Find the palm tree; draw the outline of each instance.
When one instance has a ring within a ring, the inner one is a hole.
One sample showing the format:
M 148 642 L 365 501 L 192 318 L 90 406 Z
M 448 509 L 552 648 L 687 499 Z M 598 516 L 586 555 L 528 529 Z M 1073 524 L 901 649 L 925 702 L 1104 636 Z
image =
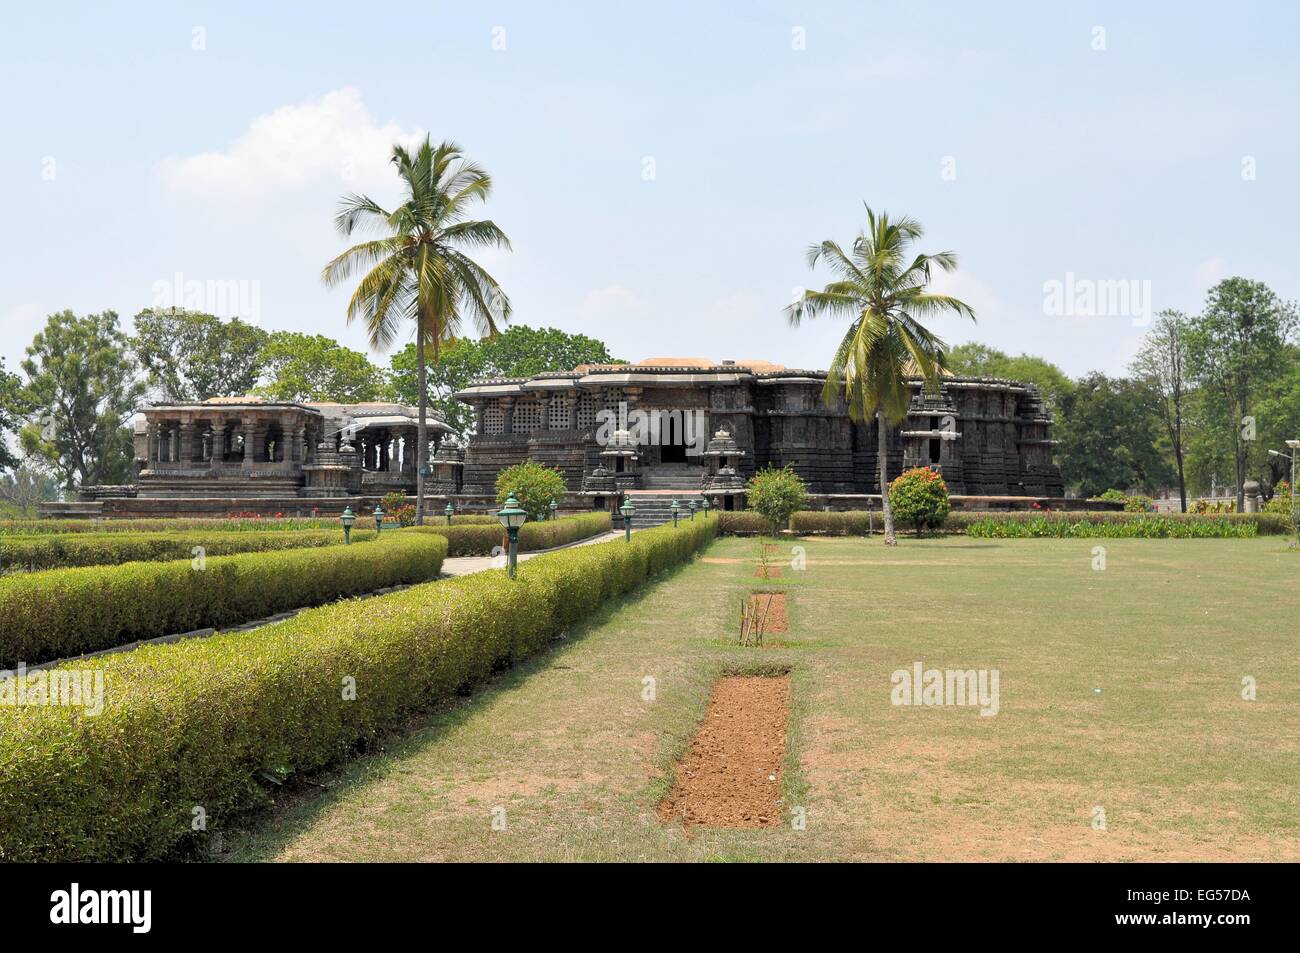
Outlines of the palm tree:
M 416 522 L 423 523 L 425 478 L 428 450 L 426 415 L 428 403 L 425 347 L 432 346 L 434 363 L 439 360 L 441 347 L 460 336 L 462 316 L 468 314 L 481 336 L 493 336 L 512 313 L 510 303 L 496 280 L 465 253 L 465 249 L 511 246 L 507 237 L 492 221 L 467 218 L 473 204 L 488 199 L 492 179 L 482 168 L 465 158 L 459 145 L 445 140 L 434 148 L 427 136 L 414 155 L 398 144 L 391 155 L 405 190 L 406 200 L 390 213 L 365 195 L 349 194 L 342 198 L 334 223 L 344 237 L 364 228 L 379 233 L 380 237 L 353 246 L 325 265 L 321 278 L 327 286 L 337 286 L 358 271 L 365 271 L 348 304 L 347 321 L 364 320 L 372 349 L 387 350 L 408 322 L 414 323 L 419 397 Z
M 887 213 L 876 214 L 867 206 L 867 228 L 858 234 L 848 254 L 833 240 L 811 245 L 807 257 L 810 268 L 824 261 L 838 277 L 819 291 L 808 291 L 784 310 L 791 324 L 797 327 L 803 319 L 827 315 L 847 317 L 852 322 L 833 358 L 822 395 L 828 405 L 844 399 L 852 421 L 860 423 L 876 417 L 878 434 L 878 468 L 887 545 L 896 545 L 887 478 L 887 427 L 906 418 L 911 396 L 907 379 L 922 376 L 928 389 L 936 387 L 939 374 L 945 369 L 946 345 L 917 319 L 949 311 L 974 319 L 974 310 L 960 299 L 926 291 L 934 268 L 953 271 L 958 262 L 954 252 L 910 255 L 909 246 L 923 235 L 921 225 L 912 218 L 891 219 Z

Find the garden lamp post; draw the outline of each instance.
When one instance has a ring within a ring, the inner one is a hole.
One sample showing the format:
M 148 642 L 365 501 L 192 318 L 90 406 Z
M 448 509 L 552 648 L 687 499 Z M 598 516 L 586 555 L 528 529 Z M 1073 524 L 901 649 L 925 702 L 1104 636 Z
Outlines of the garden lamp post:
M 507 531 L 509 540 L 508 549 L 508 575 L 511 579 L 515 578 L 516 571 L 519 528 L 526 522 L 527 516 L 526 512 L 520 508 L 519 503 L 512 492 L 496 515 Z
M 678 519 L 680 507 L 677 499 L 674 498 L 671 505 L 671 511 L 674 529 L 678 524 Z
M 448 502 L 444 510 L 448 527 L 452 525 L 452 519 L 454 512 L 454 507 L 452 503 Z
M 552 520 L 556 519 L 559 504 L 554 500 L 552 500 L 549 505 L 549 518 Z
M 628 497 L 625 501 L 619 509 L 623 519 L 625 532 L 625 540 L 630 543 L 630 536 L 633 516 L 636 509 Z
M 689 515 L 689 520 L 693 521 L 698 504 L 696 500 L 692 498 L 692 499 L 688 501 Z
M 710 506 L 709 500 L 706 495 L 703 499 L 700 504 L 703 512 L 703 515 L 707 518 Z
M 345 538 L 345 545 L 350 544 L 350 535 L 352 527 L 357 517 L 348 505 L 340 516 L 340 521 L 343 527 Z
M 376 526 L 376 530 L 377 536 L 381 534 L 384 520 L 385 514 L 380 505 L 376 505 L 374 512 L 374 518 Z

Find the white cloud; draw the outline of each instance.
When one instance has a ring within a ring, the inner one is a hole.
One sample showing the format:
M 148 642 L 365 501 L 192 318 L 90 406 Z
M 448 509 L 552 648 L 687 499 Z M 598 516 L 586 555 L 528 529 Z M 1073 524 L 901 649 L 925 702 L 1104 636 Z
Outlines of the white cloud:
M 1221 281 L 1230 276 L 1230 271 L 1226 260 L 1220 257 L 1215 257 L 1203 261 L 1197 264 L 1193 273 L 1194 284 L 1198 290 L 1205 291 L 1217 284 Z
M 585 319 L 607 321 L 644 315 L 647 310 L 647 303 L 636 292 L 622 285 L 615 284 L 593 290 L 587 293 L 579 309 L 580 316 Z
M 173 191 L 223 199 L 232 196 L 252 197 L 275 190 L 292 190 L 328 181 L 340 189 L 360 191 L 393 182 L 389 160 L 394 143 L 411 145 L 425 134 L 419 129 L 404 130 L 397 122 L 378 123 L 371 115 L 356 87 L 344 87 L 303 103 L 286 106 L 256 118 L 225 150 L 164 158 L 156 168 L 162 183 Z
M 991 286 L 968 271 L 947 272 L 936 269 L 929 285 L 930 292 L 952 296 L 973 307 L 978 321 L 1005 316 L 1006 309 L 999 295 Z M 974 327 L 967 319 L 957 319 L 959 325 L 958 330 L 966 331 Z M 945 314 L 940 320 L 947 322 L 952 320 Z

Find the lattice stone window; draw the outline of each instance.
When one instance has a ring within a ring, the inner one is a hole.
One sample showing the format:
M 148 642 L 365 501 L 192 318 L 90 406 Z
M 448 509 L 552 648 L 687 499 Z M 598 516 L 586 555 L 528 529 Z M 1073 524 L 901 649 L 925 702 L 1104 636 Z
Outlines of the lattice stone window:
M 487 435 L 495 435 L 503 433 L 504 429 L 504 411 L 498 404 L 491 404 L 484 409 L 484 433 Z
M 550 396 L 549 411 L 549 429 L 554 430 L 568 430 L 572 428 L 572 411 L 571 402 L 568 395 L 558 394 Z
M 514 410 L 513 429 L 514 433 L 530 433 L 540 429 L 541 421 L 541 401 L 531 400 L 517 403 Z
M 603 404 L 604 408 L 617 414 L 619 410 L 621 402 L 625 399 L 621 388 L 610 388 L 604 391 L 604 400 Z
M 577 429 L 583 429 L 594 427 L 596 414 L 602 405 L 600 396 L 593 393 L 584 393 L 578 398 L 577 411 Z

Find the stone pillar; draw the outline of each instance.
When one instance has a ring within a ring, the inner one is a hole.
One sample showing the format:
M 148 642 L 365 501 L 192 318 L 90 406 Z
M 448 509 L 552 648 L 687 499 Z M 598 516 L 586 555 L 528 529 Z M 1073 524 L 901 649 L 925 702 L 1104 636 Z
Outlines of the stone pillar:
M 181 422 L 178 427 L 178 462 L 183 466 L 187 467 L 192 463 L 193 457 L 194 421 L 187 419 Z
M 540 401 L 540 416 L 539 431 L 550 431 L 550 404 L 551 398 L 544 391 Z
M 480 401 L 475 403 L 474 407 L 475 423 L 475 430 L 480 435 L 484 434 L 485 430 L 485 407 L 484 402 Z
M 150 465 L 158 461 L 159 457 L 160 441 L 160 433 L 158 424 L 153 421 L 149 421 L 147 425 L 147 444 L 146 457 Z
M 242 464 L 247 467 L 257 460 L 257 419 L 253 417 L 243 417 L 241 421 L 241 431 L 243 438 Z
M 499 402 L 503 413 L 503 433 L 508 434 L 514 433 L 514 418 L 515 400 L 511 397 L 502 397 Z

